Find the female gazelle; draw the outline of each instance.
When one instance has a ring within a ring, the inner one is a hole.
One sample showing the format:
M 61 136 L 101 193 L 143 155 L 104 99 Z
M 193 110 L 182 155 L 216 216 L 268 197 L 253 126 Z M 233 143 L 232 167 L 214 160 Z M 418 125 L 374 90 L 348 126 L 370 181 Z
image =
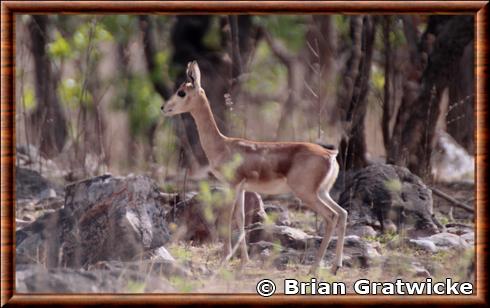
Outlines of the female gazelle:
M 323 239 L 310 272 L 315 272 L 319 265 L 324 255 L 334 230 L 338 231 L 338 239 L 336 249 L 336 255 L 332 269 L 333 274 L 342 266 L 343 250 L 347 216 L 347 212 L 342 208 L 330 197 L 329 192 L 337 177 L 339 168 L 336 158 L 338 151 L 334 149 L 328 149 L 316 144 L 296 142 L 260 142 L 237 138 L 226 137 L 219 130 L 214 119 L 207 97 L 201 86 L 201 75 L 197 62 L 193 61 L 188 63 L 187 72 L 187 81 L 180 86 L 177 91 L 162 108 L 165 115 L 170 116 L 188 112 L 192 115 L 196 123 L 201 144 L 210 164 L 211 170 L 215 176 L 233 187 L 236 194 L 235 201 L 230 207 L 228 213 L 228 230 L 225 245 L 225 257 L 231 253 L 231 232 L 232 214 L 237 203 L 239 207 L 236 213 L 236 217 L 240 232 L 244 234 L 244 191 L 250 191 L 268 194 L 278 194 L 292 192 L 303 201 L 306 206 L 315 211 L 325 219 L 325 230 Z M 234 176 L 230 179 L 221 175 L 220 168 L 238 156 L 241 158 L 239 166 L 235 169 Z M 241 235 L 240 249 L 243 264 L 249 261 L 245 237 Z

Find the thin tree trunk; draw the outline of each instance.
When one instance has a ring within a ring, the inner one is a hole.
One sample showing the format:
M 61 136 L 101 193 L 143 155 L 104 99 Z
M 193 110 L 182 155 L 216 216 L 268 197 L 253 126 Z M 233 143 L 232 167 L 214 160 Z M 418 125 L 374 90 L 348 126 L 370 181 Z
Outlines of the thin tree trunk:
M 391 106 L 391 81 L 392 59 L 392 55 L 390 38 L 391 28 L 391 17 L 386 15 L 383 19 L 384 49 L 385 55 L 384 75 L 385 75 L 383 108 L 382 123 L 382 130 L 384 145 L 387 152 L 390 142 L 390 132 Z
M 39 146 L 41 154 L 47 157 L 52 157 L 58 154 L 62 150 L 67 138 L 67 128 L 66 119 L 58 98 L 56 91 L 56 78 L 54 78 L 49 58 L 46 52 L 46 48 L 48 37 L 47 27 L 49 22 L 48 16 L 42 15 L 33 15 L 28 27 L 31 38 L 31 49 L 34 60 L 35 86 L 35 90 L 37 103 L 35 108 L 30 115 L 30 130 L 34 141 Z
M 346 169 L 358 169 L 367 166 L 366 154 L 367 150 L 365 136 L 365 117 L 368 102 L 367 97 L 371 72 L 373 50 L 376 27 L 376 20 L 370 16 L 365 16 L 363 23 L 363 31 L 362 58 L 360 64 L 359 74 L 355 84 L 354 93 L 347 116 L 347 121 L 351 122 L 347 148 L 340 149 L 346 158 Z

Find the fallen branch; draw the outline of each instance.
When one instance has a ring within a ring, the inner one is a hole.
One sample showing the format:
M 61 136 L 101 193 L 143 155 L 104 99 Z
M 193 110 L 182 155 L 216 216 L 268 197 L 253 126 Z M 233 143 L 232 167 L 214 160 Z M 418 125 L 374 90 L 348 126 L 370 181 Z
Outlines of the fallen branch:
M 453 198 L 440 190 L 436 188 L 431 187 L 431 189 L 435 195 L 450 202 L 451 203 L 455 206 L 459 208 L 463 209 L 469 212 L 474 213 L 474 209 L 468 205 Z

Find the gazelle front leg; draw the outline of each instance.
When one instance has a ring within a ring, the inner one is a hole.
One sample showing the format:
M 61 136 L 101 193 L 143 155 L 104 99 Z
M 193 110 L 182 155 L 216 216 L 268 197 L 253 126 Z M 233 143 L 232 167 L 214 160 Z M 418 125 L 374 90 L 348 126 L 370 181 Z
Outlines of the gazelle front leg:
M 244 224 L 245 220 L 244 213 L 244 192 L 243 188 L 244 182 L 242 181 L 235 187 L 234 192 L 234 200 L 229 208 L 229 210 L 226 217 L 227 231 L 224 247 L 224 259 L 225 261 L 231 258 L 234 253 L 234 251 L 231 244 L 232 240 L 232 224 L 234 216 L 234 212 L 240 234 L 239 237 L 240 242 L 235 245 L 240 245 L 242 258 L 242 262 L 246 262 L 249 260 L 247 250 L 245 238 Z M 244 239 L 240 241 L 241 237 Z
M 242 187 L 244 185 L 238 185 L 236 193 L 237 199 L 235 215 L 236 220 L 238 227 L 239 232 L 238 241 L 237 245 L 240 245 L 240 252 L 242 266 L 243 265 L 250 261 L 249 260 L 246 241 L 245 224 L 244 196 L 245 192 Z

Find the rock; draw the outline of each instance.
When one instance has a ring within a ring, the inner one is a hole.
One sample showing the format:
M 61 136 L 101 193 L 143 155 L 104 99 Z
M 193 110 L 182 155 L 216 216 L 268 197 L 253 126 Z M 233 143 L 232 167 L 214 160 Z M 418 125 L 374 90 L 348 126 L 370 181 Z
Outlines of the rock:
M 474 245 L 475 241 L 475 233 L 473 231 L 461 235 L 460 237 L 468 244 L 472 246 Z
M 249 256 L 251 257 L 258 256 L 256 255 L 263 257 L 268 257 L 274 252 L 272 251 L 276 251 L 278 252 L 282 250 L 282 246 L 271 242 L 263 241 L 259 241 L 257 242 L 248 244 Z
M 150 275 L 146 272 L 133 270 L 128 268 L 105 270 L 97 270 L 89 271 L 64 268 L 55 268 L 47 269 L 40 265 L 17 265 L 16 274 L 16 291 L 20 293 L 117 293 L 166 292 L 177 292 L 166 279 L 159 277 Z
M 412 262 L 412 266 L 410 269 L 414 277 L 418 277 L 425 278 L 431 277 L 431 275 L 428 270 L 424 267 L 418 262 Z
M 157 277 L 164 276 L 168 278 L 179 277 L 188 278 L 193 277 L 189 270 L 180 265 L 174 260 L 173 261 L 167 260 L 146 260 L 127 262 L 117 261 L 111 260 L 113 261 L 101 261 L 89 267 L 90 271 L 94 270 L 98 270 L 119 271 L 129 270 L 141 273 L 145 273 L 152 276 Z
M 446 229 L 446 232 L 451 233 L 458 235 L 461 235 L 469 232 L 473 232 L 474 228 L 474 227 L 469 225 L 457 223 L 449 223 L 445 225 Z
M 365 268 L 370 267 L 373 263 L 380 255 L 378 251 L 374 245 L 362 239 L 358 236 L 353 235 L 345 236 L 344 247 L 344 265 L 347 267 L 358 267 Z M 325 259 L 331 261 L 332 263 L 335 255 L 335 249 L 337 242 L 337 238 L 334 237 L 329 244 L 325 258 Z
M 439 182 L 454 182 L 459 181 L 474 182 L 475 165 L 473 156 L 469 155 L 465 148 L 458 144 L 449 134 L 442 130 L 438 130 L 435 137 L 436 142 L 434 150 L 433 149 L 431 159 L 432 173 L 435 180 Z
M 349 211 L 348 225 L 352 227 L 356 225 L 363 225 L 380 226 L 382 231 L 386 231 L 386 220 L 398 221 L 404 218 L 404 224 L 412 224 L 418 229 L 429 229 L 436 232 L 437 228 L 432 219 L 433 207 L 432 192 L 422 181 L 419 177 L 411 173 L 405 168 L 387 164 L 374 164 L 360 170 L 346 179 L 345 188 L 340 197 L 339 204 Z
M 433 242 L 438 249 L 438 250 L 443 249 L 464 249 L 468 247 L 469 246 L 467 242 L 461 237 L 457 235 L 445 232 L 443 232 L 427 237 L 421 238 L 418 240 L 425 240 Z
M 357 236 L 345 236 L 343 265 L 346 267 L 355 267 L 366 268 L 371 266 L 380 255 L 377 251 L 374 246 L 369 243 L 364 241 Z M 277 258 L 273 260 L 273 264 L 278 270 L 285 270 L 287 265 L 292 263 L 310 265 L 315 261 L 316 256 L 320 243 L 318 240 L 315 246 L 300 250 L 285 247 Z M 324 259 L 326 263 L 330 264 L 334 261 L 335 255 L 335 247 L 338 240 L 334 237 L 329 244 Z
M 64 205 L 64 198 L 57 196 L 55 197 L 49 197 L 42 199 L 38 200 L 34 199 L 25 199 L 17 200 L 16 205 L 16 217 L 22 218 L 24 220 L 32 222 L 43 215 L 47 213 L 51 213 L 58 209 L 62 208 Z M 19 225 L 16 225 L 16 229 L 18 229 Z
M 373 227 L 366 225 L 356 225 L 351 228 L 347 229 L 347 235 L 355 235 L 361 237 L 370 237 L 372 238 L 377 236 L 377 232 L 375 231 Z
M 35 170 L 37 172 L 48 178 L 59 179 L 63 177 L 64 170 L 60 169 L 57 165 L 53 160 L 44 158 L 39 152 L 35 145 L 30 144 L 28 145 L 18 145 L 16 148 L 16 166 L 25 169 Z
M 220 238 L 224 238 L 226 231 L 226 213 L 231 205 L 222 203 L 211 204 L 202 201 L 200 195 L 198 194 L 189 199 L 181 201 L 173 206 L 167 214 L 166 219 L 167 223 L 173 223 L 178 227 L 173 232 L 174 237 L 179 240 L 192 241 L 196 243 L 212 242 L 216 241 Z M 265 217 L 264 205 L 259 194 L 251 192 L 245 192 L 245 226 L 264 221 Z M 217 200 L 226 200 L 225 193 L 222 189 L 213 189 L 211 195 L 219 194 Z M 236 224 L 233 219 L 233 227 L 236 228 Z
M 74 218 L 67 214 L 66 209 L 61 209 L 54 212 L 46 213 L 27 226 L 20 230 L 16 231 L 16 264 L 25 264 L 34 263 L 41 264 L 49 268 L 55 267 L 59 266 L 60 262 L 59 258 L 61 249 L 65 236 L 64 230 L 69 230 L 73 227 L 75 222 Z
M 286 264 L 291 263 L 311 264 L 315 261 L 316 254 L 321 242 L 322 237 L 318 236 L 309 235 L 301 230 L 287 226 L 267 225 L 256 225 L 250 231 L 249 244 L 251 253 L 257 254 L 269 250 L 269 254 L 272 250 L 277 251 L 282 247 L 280 255 L 274 261 L 274 265 L 281 270 L 285 269 Z M 344 264 L 349 267 L 367 267 L 380 255 L 374 246 L 355 235 L 350 235 L 345 237 L 344 246 Z M 330 242 L 324 259 L 328 262 L 332 262 L 335 256 L 335 250 L 337 238 L 333 237 Z M 273 243 L 280 243 L 280 247 Z
M 63 191 L 59 186 L 43 177 L 39 172 L 33 170 L 20 167 L 16 167 L 16 199 L 31 199 L 38 200 L 43 199 L 49 197 L 55 197 L 58 195 L 63 195 Z
M 444 232 L 425 237 L 421 237 L 416 239 L 407 239 L 407 243 L 412 246 L 429 252 L 435 253 L 441 250 L 454 249 L 464 249 L 470 246 L 473 243 L 470 241 L 466 241 L 465 237 L 450 233 Z M 472 236 L 470 233 L 467 237 L 471 240 Z
M 61 187 L 47 179 L 36 171 L 20 167 L 16 167 L 16 217 L 28 221 L 32 221 L 46 213 L 51 212 L 64 206 L 64 193 Z M 19 229 L 19 225 L 17 225 L 15 229 Z
M 434 243 L 432 241 L 424 239 L 409 239 L 409 243 L 414 247 L 430 252 L 434 253 L 438 251 L 438 249 Z
M 38 262 L 49 268 L 61 266 L 80 268 L 102 261 L 116 260 L 121 261 L 132 261 L 141 259 L 143 255 L 153 252 L 163 246 L 169 239 L 169 234 L 165 220 L 165 211 L 158 199 L 158 188 L 150 178 L 142 176 L 114 177 L 107 175 L 89 179 L 67 186 L 65 191 L 66 199 L 64 207 L 52 213 L 47 213 L 25 228 L 18 232 L 17 245 L 17 264 Z
M 267 204 L 264 204 L 265 213 L 271 218 L 275 224 L 280 225 L 287 226 L 291 226 L 291 222 L 289 218 L 289 212 L 287 207 L 285 206 L 280 206 L 269 203 L 265 203 Z
M 281 226 L 270 224 L 265 225 L 263 224 L 255 224 L 249 231 L 248 243 L 254 243 L 262 241 L 271 242 L 275 242 L 279 241 L 283 247 L 303 250 L 309 247 L 313 247 L 317 245 L 317 242 L 321 240 L 321 237 L 309 235 L 302 230 L 286 226 Z

